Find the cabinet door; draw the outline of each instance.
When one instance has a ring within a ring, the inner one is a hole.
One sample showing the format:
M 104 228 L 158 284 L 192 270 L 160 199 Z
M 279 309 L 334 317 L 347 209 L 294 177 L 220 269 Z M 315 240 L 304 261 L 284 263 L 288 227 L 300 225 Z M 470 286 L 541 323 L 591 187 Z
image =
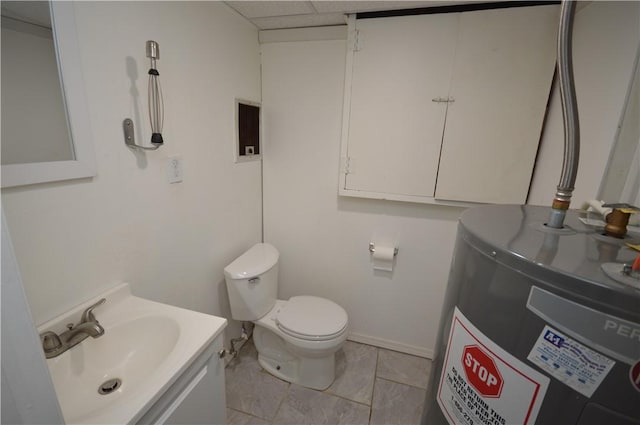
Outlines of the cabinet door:
M 498 203 L 524 203 L 528 192 L 555 65 L 555 44 L 559 14 L 559 5 L 549 5 L 468 12 L 461 14 L 450 96 L 455 100 L 449 104 L 435 196 L 440 199 Z
M 166 413 L 166 420 L 158 422 L 169 425 L 194 424 L 226 424 L 226 410 L 224 368 L 224 360 L 217 355 L 218 351 L 222 349 L 222 336 L 218 336 L 213 343 L 215 353 L 177 398 L 174 402 L 176 407 L 171 412 L 171 406 Z
M 138 425 L 149 424 L 159 425 L 200 424 L 226 424 L 226 414 L 224 360 L 220 358 L 217 353 L 222 349 L 222 335 L 219 335 L 193 362 L 142 417 L 137 423 Z
M 357 40 L 347 53 L 352 55 L 351 82 L 348 67 L 345 95 L 351 102 L 345 101 L 345 118 L 343 134 L 343 144 L 346 136 L 348 165 L 341 194 L 368 197 L 419 201 L 420 197 L 433 197 L 447 104 L 431 101 L 437 98 L 447 98 L 454 55 L 459 13 L 412 16 L 356 20 Z M 359 190 L 368 195 L 356 195 Z

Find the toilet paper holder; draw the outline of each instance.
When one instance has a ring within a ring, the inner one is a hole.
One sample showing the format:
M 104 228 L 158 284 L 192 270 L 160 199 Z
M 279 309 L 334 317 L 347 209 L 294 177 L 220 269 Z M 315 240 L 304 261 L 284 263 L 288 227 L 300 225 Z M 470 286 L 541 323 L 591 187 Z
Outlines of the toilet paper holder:
M 370 242 L 369 245 L 369 249 L 370 253 L 374 253 L 375 251 L 375 244 L 374 242 Z M 395 257 L 398 253 L 398 247 L 395 247 L 394 250 L 394 255 Z

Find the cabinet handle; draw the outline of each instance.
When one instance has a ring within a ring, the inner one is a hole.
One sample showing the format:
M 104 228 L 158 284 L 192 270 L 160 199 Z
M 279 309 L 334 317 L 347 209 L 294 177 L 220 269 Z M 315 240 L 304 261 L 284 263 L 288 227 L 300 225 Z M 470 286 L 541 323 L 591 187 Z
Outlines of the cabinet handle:
M 440 97 L 438 97 L 432 99 L 432 102 L 439 103 L 451 103 L 455 102 L 455 99 L 451 97 L 444 98 Z

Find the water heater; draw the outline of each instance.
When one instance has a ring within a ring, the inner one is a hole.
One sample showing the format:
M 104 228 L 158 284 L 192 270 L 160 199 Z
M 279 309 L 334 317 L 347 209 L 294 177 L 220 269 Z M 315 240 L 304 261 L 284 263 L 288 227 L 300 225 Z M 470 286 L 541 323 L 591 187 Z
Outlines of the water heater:
M 586 425 L 619 424 L 640 425 L 640 281 L 628 276 L 622 265 L 632 263 L 638 254 L 626 245 L 633 238 L 618 239 L 602 235 L 602 230 L 583 224 L 577 212 L 568 211 L 563 229 L 555 229 L 545 226 L 550 208 L 531 206 L 502 206 L 492 205 L 469 209 L 461 217 L 435 352 L 422 423 L 432 425 L 445 424 L 486 425 L 539 424 L 575 424 Z

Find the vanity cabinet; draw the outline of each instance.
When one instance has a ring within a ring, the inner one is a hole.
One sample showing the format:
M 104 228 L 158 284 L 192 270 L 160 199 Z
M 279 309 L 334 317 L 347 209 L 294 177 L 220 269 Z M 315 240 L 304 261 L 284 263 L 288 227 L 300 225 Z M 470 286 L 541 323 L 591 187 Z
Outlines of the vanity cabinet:
M 555 66 L 555 46 L 559 9 L 556 4 L 450 13 L 364 19 L 350 18 L 343 115 L 340 186 L 339 195 L 428 203 L 451 201 L 506 203 L 522 203 L 526 200 Z
M 137 423 L 142 424 L 210 424 L 226 424 L 226 417 L 224 359 L 219 357 L 218 353 L 223 347 L 223 336 L 219 335 L 192 363 L 185 371 L 165 392 Z

